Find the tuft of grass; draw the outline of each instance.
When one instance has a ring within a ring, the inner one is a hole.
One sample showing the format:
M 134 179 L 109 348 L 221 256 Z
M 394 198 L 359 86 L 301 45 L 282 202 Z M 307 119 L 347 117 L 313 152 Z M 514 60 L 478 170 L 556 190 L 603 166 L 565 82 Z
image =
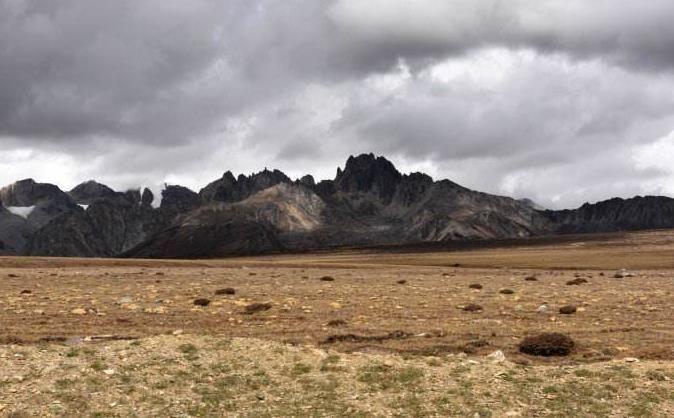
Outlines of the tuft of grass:
M 195 345 L 191 344 L 180 344 L 182 345 L 178 346 L 178 350 L 184 355 L 185 359 L 191 361 L 195 360 L 199 358 L 198 353 L 198 349 Z
M 98 371 L 102 371 L 106 369 L 106 365 L 100 360 L 95 360 L 90 366 L 93 370 Z
M 293 365 L 290 374 L 295 377 L 303 375 L 308 373 L 311 372 L 312 368 L 311 366 L 304 363 L 298 362 Z

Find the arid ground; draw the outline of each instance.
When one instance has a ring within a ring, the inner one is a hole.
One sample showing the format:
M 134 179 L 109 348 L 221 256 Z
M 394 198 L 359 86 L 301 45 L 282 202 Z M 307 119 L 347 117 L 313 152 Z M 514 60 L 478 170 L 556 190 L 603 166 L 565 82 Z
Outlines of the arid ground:
M 609 416 L 674 416 L 674 230 L 520 242 L 464 250 L 435 248 L 386 249 L 196 261 L 0 258 L 0 413 L 9 416 Z M 542 332 L 567 333 L 577 344 L 570 356 L 540 357 L 520 354 L 517 346 L 525 336 Z M 503 361 L 486 357 L 499 349 L 506 355 Z M 576 313 L 561 314 L 561 306 L 575 305 Z M 620 268 L 628 271 L 622 278 L 613 277 Z M 479 311 L 464 310 L 470 304 L 480 305 Z

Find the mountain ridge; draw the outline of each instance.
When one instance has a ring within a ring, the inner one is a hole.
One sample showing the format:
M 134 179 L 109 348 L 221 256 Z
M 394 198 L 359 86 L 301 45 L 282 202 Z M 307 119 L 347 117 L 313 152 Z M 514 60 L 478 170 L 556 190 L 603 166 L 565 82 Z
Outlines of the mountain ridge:
M 423 173 L 402 174 L 387 158 L 370 153 L 349 157 L 343 169 L 338 168 L 334 179 L 317 182 L 309 174 L 293 181 L 280 170 L 264 170 L 247 176 L 242 174 L 236 177 L 229 171 L 197 192 L 178 185 L 167 185 L 163 190 L 160 204 L 155 208 L 153 193 L 148 189 L 135 189 L 119 192 L 93 180 L 87 181 L 66 192 L 51 184 L 25 179 L 0 189 L 0 254 L 102 257 L 192 258 L 360 246 L 515 238 L 555 234 L 616 231 L 674 227 L 674 199 L 662 196 L 625 199 L 616 198 L 570 210 L 543 210 L 530 200 L 499 196 L 472 190 L 445 179 L 437 181 Z M 25 219 L 10 212 L 7 207 L 32 207 Z

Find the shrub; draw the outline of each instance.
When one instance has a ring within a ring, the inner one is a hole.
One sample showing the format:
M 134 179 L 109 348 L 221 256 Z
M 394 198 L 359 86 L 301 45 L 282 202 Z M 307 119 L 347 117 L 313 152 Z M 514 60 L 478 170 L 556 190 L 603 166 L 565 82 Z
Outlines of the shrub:
M 544 333 L 527 337 L 519 344 L 519 351 L 523 353 L 538 356 L 564 356 L 569 355 L 575 346 L 575 342 L 568 336 L 560 333 Z

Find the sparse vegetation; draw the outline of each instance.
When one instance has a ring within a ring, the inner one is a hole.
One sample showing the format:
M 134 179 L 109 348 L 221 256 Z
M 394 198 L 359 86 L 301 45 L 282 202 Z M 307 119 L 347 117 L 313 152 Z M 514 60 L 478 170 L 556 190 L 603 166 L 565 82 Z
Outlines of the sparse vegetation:
M 261 312 L 268 310 L 272 308 L 272 305 L 269 303 L 252 303 L 254 304 L 250 304 L 245 307 L 245 313 L 250 314 Z
M 447 253 L 299 255 L 253 259 L 184 261 L 98 260 L 49 260 L 54 266 L 25 267 L 32 259 L 2 259 L 21 276 L 2 280 L 0 291 L 4 304 L 0 314 L 0 359 L 4 360 L 0 386 L 0 416 L 217 416 L 244 412 L 245 416 L 611 416 L 674 416 L 674 381 L 670 305 L 674 275 L 658 263 L 670 263 L 667 257 L 628 256 L 638 279 L 612 279 L 635 245 L 601 246 L 601 253 L 590 243 L 581 250 L 567 245 L 535 251 L 514 249 Z M 527 336 L 562 329 L 578 341 L 572 345 L 549 338 L 522 351 L 513 336 Z M 236 289 L 232 297 L 213 297 L 206 310 L 192 304 L 200 295 L 225 295 L 223 285 Z M 568 279 L 592 280 L 591 286 L 564 286 Z M 671 233 L 654 232 L 647 236 L 663 236 L 662 249 L 671 241 Z M 516 289 L 512 297 L 499 297 L 498 289 Z M 541 279 L 534 286 L 520 282 L 530 275 Z M 469 286 L 478 282 L 490 291 L 479 292 Z M 321 284 L 322 276 L 338 277 L 331 284 Z M 576 307 L 576 315 L 563 313 L 569 303 Z M 86 307 L 84 315 L 69 314 L 77 307 Z M 461 260 L 462 269 L 451 270 L 454 259 Z M 164 273 L 161 284 L 155 283 L 158 268 Z M 491 355 L 501 350 L 505 361 Z
M 483 311 L 483 307 L 480 305 L 473 303 L 472 303 L 465 305 L 463 308 L 464 311 L 469 312 L 479 312 Z

